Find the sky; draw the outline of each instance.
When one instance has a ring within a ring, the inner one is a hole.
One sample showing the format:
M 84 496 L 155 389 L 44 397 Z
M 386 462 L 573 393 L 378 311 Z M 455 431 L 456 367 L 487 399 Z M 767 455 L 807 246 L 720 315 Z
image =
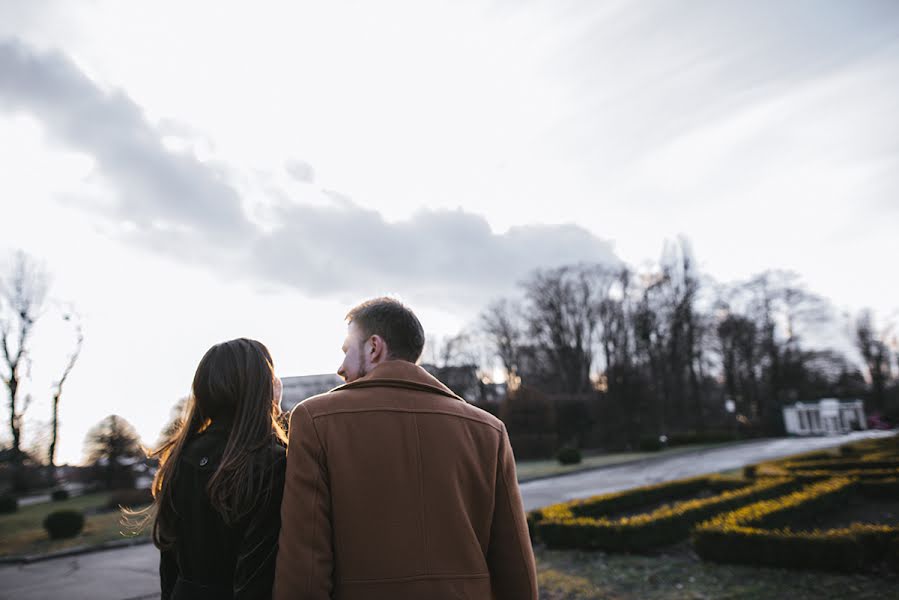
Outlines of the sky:
M 71 306 L 80 314 L 86 343 L 61 401 L 60 462 L 79 462 L 87 429 L 110 413 L 122 414 L 153 445 L 174 401 L 187 394 L 195 366 L 209 345 L 238 336 L 255 337 L 270 346 L 279 376 L 333 372 L 340 362 L 346 309 L 368 296 L 395 294 L 411 305 L 430 334 L 448 335 L 469 324 L 492 298 L 516 293 L 516 283 L 534 268 L 584 261 L 644 265 L 658 258 L 664 241 L 687 236 L 702 270 L 719 281 L 736 281 L 770 268 L 794 269 L 808 286 L 850 314 L 869 306 L 884 320 L 899 317 L 899 286 L 894 269 L 899 251 L 899 2 L 874 0 L 517 2 L 152 2 L 0 0 L 0 254 L 20 247 L 44 263 L 52 277 L 51 300 L 37 335 L 29 390 L 34 398 L 24 436 L 37 437 L 49 415 L 50 386 L 62 369 L 72 342 L 71 326 L 57 317 Z

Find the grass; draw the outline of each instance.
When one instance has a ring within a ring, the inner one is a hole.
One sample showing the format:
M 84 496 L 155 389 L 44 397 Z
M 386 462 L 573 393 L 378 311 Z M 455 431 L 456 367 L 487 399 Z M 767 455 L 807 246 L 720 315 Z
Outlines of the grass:
M 584 456 L 581 463 L 570 465 L 561 465 L 556 459 L 516 461 L 516 467 L 519 483 L 538 478 L 567 474 L 602 467 L 612 466 L 638 460 L 674 455 L 702 449 L 732 444 L 733 442 L 720 443 L 700 444 L 680 446 L 653 452 L 634 452 L 603 454 L 588 456 Z
M 793 600 L 808 600 L 852 598 L 856 600 L 895 598 L 899 580 L 896 576 L 850 575 L 708 563 L 702 562 L 693 552 L 688 541 L 654 555 L 608 554 L 598 552 L 586 552 L 549 550 L 541 546 L 535 549 L 542 600 L 583 600 L 592 599 L 625 600 L 659 600 L 704 599 L 727 600 L 771 598 L 789 598 Z
M 0 515 L 0 557 L 41 554 L 84 545 L 93 545 L 134 536 L 123 533 L 125 529 L 121 523 L 121 513 L 117 509 L 96 514 L 88 514 L 92 511 L 104 508 L 109 497 L 109 493 L 97 493 L 71 498 L 65 501 L 40 503 L 20 508 L 16 513 Z M 73 538 L 51 541 L 43 527 L 43 520 L 49 513 L 64 509 L 85 511 L 85 527 L 81 534 Z M 149 532 L 145 531 L 138 537 L 145 537 Z

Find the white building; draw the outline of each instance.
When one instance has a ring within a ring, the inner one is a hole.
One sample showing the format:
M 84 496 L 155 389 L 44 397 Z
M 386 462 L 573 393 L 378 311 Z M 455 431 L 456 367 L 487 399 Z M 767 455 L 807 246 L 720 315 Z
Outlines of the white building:
M 841 401 L 831 398 L 826 398 L 813 403 L 798 402 L 791 406 L 783 407 L 783 413 L 786 431 L 790 434 L 801 435 L 834 435 L 847 433 L 855 429 L 867 429 L 862 400 L 856 400 Z
M 281 378 L 283 387 L 281 406 L 282 411 L 287 412 L 303 400 L 309 397 L 326 392 L 345 383 L 337 374 L 320 374 L 303 376 L 285 377 Z

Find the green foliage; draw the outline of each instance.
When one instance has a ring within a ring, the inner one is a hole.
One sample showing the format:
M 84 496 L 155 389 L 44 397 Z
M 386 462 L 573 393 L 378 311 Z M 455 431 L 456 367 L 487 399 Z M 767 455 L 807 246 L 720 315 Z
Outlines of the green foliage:
M 51 493 L 51 497 L 52 501 L 57 502 L 67 500 L 71 497 L 68 491 L 64 489 L 56 489 Z
M 51 539 L 61 539 L 73 537 L 77 535 L 83 530 L 85 519 L 82 512 L 73 510 L 61 510 L 49 514 L 44 520 L 43 525 L 48 534 Z
M 662 450 L 666 445 L 660 440 L 658 436 L 642 436 L 639 441 L 639 450 L 646 452 L 654 452 Z
M 551 548 L 603 549 L 614 551 L 641 551 L 675 542 L 688 536 L 694 524 L 710 517 L 758 499 L 773 497 L 796 485 L 791 481 L 770 479 L 749 486 L 745 481 L 711 477 L 701 477 L 641 488 L 637 490 L 551 506 L 540 511 L 540 517 L 532 516 L 531 525 L 536 531 L 537 537 Z M 629 507 L 686 496 L 710 488 L 719 492 L 711 497 L 690 499 L 663 505 L 650 512 L 621 517 L 605 516 Z
M 570 446 L 564 446 L 556 454 L 556 458 L 561 465 L 580 464 L 582 460 L 582 454 L 578 448 Z
M 840 477 L 811 484 L 799 490 L 781 497 L 753 503 L 700 524 L 693 533 L 694 548 L 703 559 L 718 562 L 839 571 L 859 571 L 885 558 L 891 539 L 899 535 L 899 528 L 883 525 L 854 524 L 846 528 L 818 531 L 792 531 L 788 525 L 798 519 L 838 507 L 845 502 L 858 484 L 853 480 Z
M 8 514 L 16 512 L 18 509 L 18 501 L 16 497 L 8 494 L 0 495 L 0 514 Z

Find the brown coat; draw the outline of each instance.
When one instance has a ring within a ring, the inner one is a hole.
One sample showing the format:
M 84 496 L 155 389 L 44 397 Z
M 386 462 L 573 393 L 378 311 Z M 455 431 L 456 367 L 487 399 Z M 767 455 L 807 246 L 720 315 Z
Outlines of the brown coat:
M 423 369 L 406 361 L 387 361 L 358 380 L 302 402 L 291 415 L 286 477 L 274 591 L 276 600 L 300 599 L 377 600 L 425 599 L 430 600 L 537 600 L 535 563 L 516 477 L 513 455 L 503 423 L 491 415 L 466 403 Z

